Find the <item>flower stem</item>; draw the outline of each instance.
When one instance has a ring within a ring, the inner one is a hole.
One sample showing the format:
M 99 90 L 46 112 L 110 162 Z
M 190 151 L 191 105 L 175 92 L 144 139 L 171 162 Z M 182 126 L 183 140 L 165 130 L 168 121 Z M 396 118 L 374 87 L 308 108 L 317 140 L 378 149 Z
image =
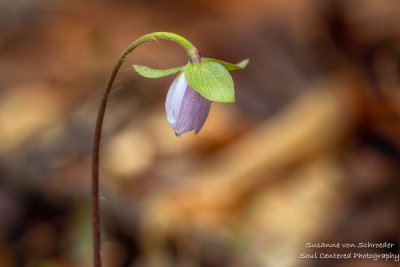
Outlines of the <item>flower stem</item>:
M 94 141 L 92 155 L 92 191 L 91 195 L 92 201 L 92 215 L 93 237 L 93 245 L 94 267 L 101 267 L 101 245 L 100 222 L 99 199 L 99 166 L 100 144 L 102 132 L 102 128 L 108 99 L 110 93 L 116 76 L 122 64 L 130 53 L 137 47 L 146 41 L 158 39 L 166 39 L 174 41 L 178 43 L 185 48 L 186 51 L 191 62 L 196 63 L 200 62 L 200 54 L 193 44 L 184 38 L 176 34 L 167 32 L 155 32 L 143 36 L 133 42 L 125 49 L 116 62 L 108 78 L 104 92 L 102 97 L 97 115 L 94 137 Z

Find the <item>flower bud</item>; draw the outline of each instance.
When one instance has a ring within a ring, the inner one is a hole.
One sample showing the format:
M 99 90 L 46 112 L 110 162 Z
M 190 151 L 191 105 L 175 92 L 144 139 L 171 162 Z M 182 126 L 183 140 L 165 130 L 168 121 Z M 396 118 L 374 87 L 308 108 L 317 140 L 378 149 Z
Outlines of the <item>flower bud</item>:
M 203 126 L 208 115 L 211 104 L 211 101 L 205 98 L 189 86 L 185 78 L 184 72 L 181 72 L 175 79 L 171 85 L 168 92 L 165 105 L 168 122 L 178 137 L 183 133 L 193 130 L 197 134 Z

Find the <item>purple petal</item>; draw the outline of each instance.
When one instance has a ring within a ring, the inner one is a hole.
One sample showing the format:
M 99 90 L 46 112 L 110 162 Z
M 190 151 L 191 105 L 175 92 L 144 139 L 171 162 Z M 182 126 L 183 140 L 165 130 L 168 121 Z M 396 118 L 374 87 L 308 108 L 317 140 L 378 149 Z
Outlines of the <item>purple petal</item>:
M 194 127 L 194 131 L 196 135 L 201 129 L 205 122 L 209 112 L 211 104 L 211 101 L 203 97 L 199 94 L 201 98 L 197 109 L 195 114 Z
M 167 95 L 166 103 L 165 103 L 168 122 L 178 136 L 183 133 L 194 130 L 196 134 L 200 131 L 208 115 L 211 103 L 211 102 L 203 97 L 197 92 L 190 87 L 187 83 L 183 73 L 180 73 L 171 85 Z

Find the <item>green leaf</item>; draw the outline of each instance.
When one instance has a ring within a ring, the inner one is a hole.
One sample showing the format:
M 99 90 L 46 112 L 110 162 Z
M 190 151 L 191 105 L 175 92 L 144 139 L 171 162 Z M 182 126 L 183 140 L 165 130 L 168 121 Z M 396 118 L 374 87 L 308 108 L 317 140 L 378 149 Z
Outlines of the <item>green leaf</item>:
M 232 78 L 226 68 L 218 62 L 207 60 L 203 60 L 198 64 L 188 64 L 185 69 L 184 73 L 186 80 L 190 86 L 204 97 L 212 101 L 226 103 L 233 102 L 235 101 L 234 92 L 234 84 Z
M 136 71 L 139 74 L 147 78 L 158 78 L 173 74 L 177 72 L 182 70 L 185 66 L 182 66 L 174 68 L 161 70 L 157 69 L 153 69 L 146 66 L 137 65 L 133 65 L 133 67 Z
M 245 68 L 249 61 L 249 59 L 246 59 L 236 64 L 232 64 L 227 62 L 215 59 L 207 58 L 206 58 L 202 60 L 204 61 L 215 62 L 220 64 L 224 67 L 229 71 L 234 70 L 241 69 Z

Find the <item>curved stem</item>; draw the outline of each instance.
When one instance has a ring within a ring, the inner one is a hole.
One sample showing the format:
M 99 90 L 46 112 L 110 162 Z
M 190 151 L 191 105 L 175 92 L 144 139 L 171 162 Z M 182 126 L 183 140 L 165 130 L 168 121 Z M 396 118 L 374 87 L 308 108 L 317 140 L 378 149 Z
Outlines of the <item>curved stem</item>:
M 108 99 L 110 93 L 116 76 L 122 64 L 128 55 L 137 47 L 148 40 L 163 39 L 171 40 L 177 42 L 184 47 L 192 63 L 198 63 L 200 59 L 200 55 L 197 49 L 187 40 L 179 35 L 167 32 L 157 32 L 149 34 L 143 36 L 132 43 L 126 48 L 116 62 L 109 76 L 100 104 L 97 116 L 95 128 L 92 161 L 92 219 L 93 231 L 94 267 L 101 267 L 101 246 L 100 223 L 99 198 L 99 166 L 100 144 L 102 132 L 102 128 Z

